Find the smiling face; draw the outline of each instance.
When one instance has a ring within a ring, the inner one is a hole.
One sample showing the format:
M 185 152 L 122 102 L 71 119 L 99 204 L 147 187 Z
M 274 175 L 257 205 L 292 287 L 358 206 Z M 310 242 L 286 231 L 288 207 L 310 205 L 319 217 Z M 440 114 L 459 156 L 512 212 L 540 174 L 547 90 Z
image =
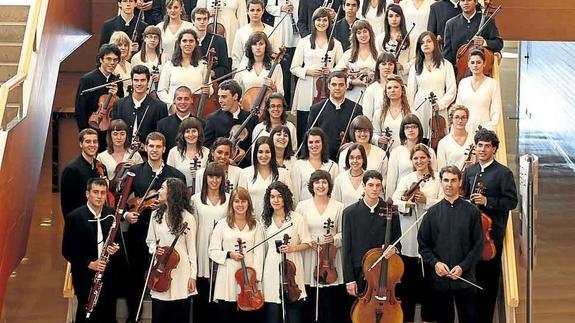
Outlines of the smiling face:
M 119 62 L 120 58 L 115 54 L 111 52 L 102 57 L 100 60 L 101 68 L 105 73 L 109 75 L 109 74 L 113 73 L 115 69 Z
M 361 28 L 356 31 L 356 37 L 360 45 L 361 44 L 369 44 L 370 38 L 371 38 L 370 35 L 369 30 L 366 28 Z
M 190 33 L 185 33 L 187 34 L 184 34 L 180 42 L 180 48 L 182 51 L 182 55 L 185 56 L 191 56 L 197 45 L 196 39 L 195 39 L 194 35 Z
M 411 158 L 412 164 L 415 170 L 421 172 L 427 172 L 428 168 L 428 165 L 430 161 L 429 157 L 426 155 L 424 151 L 416 151 Z
M 215 162 L 216 162 L 221 166 L 227 169 L 228 166 L 230 161 L 231 150 L 229 146 L 227 145 L 221 145 L 216 147 L 212 154 Z
M 271 119 L 275 119 L 276 120 L 281 119 L 284 109 L 283 100 L 280 98 L 274 98 L 270 100 L 270 102 L 269 109 L 268 109 Z
M 165 146 L 163 141 L 161 140 L 148 140 L 148 142 L 146 145 L 146 151 L 148 155 L 149 160 L 152 161 L 160 161 L 162 157 L 162 155 L 165 151 Z
M 276 148 L 276 152 L 278 150 L 284 150 L 287 146 L 289 142 L 289 137 L 287 133 L 282 131 L 278 132 L 277 132 L 273 135 L 273 139 L 274 147 Z
M 174 104 L 177 112 L 181 115 L 187 115 L 191 110 L 193 101 L 191 92 L 187 91 L 176 91 L 174 95 Z
M 96 156 L 98 148 L 98 135 L 96 134 L 86 134 L 83 136 L 83 140 L 79 144 L 82 151 L 85 155 L 91 158 L 97 157 Z
M 352 171 L 358 171 L 362 170 L 363 164 L 365 162 L 359 149 L 355 149 L 349 153 L 348 161 Z
M 491 142 L 485 141 L 478 141 L 476 145 L 476 149 L 477 159 L 481 162 L 488 162 L 492 160 L 497 148 L 495 148 Z
M 370 141 L 370 129 L 365 128 L 363 129 L 354 129 L 355 142 L 357 143 L 364 144 L 368 144 Z
M 242 199 L 237 195 L 235 195 L 232 201 L 232 205 L 235 215 L 244 215 L 246 214 L 249 207 L 249 202 L 248 200 Z
M 191 145 L 195 145 L 197 143 L 199 135 L 199 133 L 198 129 L 194 128 L 189 128 L 185 130 L 184 134 L 184 138 L 187 144 Z
M 329 184 L 328 180 L 324 179 L 319 179 L 315 181 L 314 181 L 312 185 L 314 194 L 314 197 L 323 197 L 328 195 L 329 191 Z
M 314 20 L 314 24 L 315 28 L 318 32 L 325 32 L 327 29 L 329 25 L 329 18 L 327 17 L 318 17 L 318 18 Z
M 257 150 L 256 157 L 260 166 L 269 166 L 271 159 L 271 150 L 268 143 L 264 143 L 259 146 Z
M 148 80 L 146 74 L 133 74 L 132 79 L 132 84 L 134 93 L 141 94 L 143 94 L 147 92 L 148 88 Z
M 218 191 L 221 184 L 223 180 L 221 176 L 208 175 L 207 178 L 208 189 L 212 191 Z
M 319 157 L 321 156 L 322 148 L 322 140 L 321 136 L 317 135 L 311 135 L 309 136 L 308 137 L 307 144 L 310 155 L 310 156 Z
M 270 203 L 274 211 L 280 211 L 284 209 L 284 201 L 283 197 L 279 191 L 273 188 L 270 192 Z

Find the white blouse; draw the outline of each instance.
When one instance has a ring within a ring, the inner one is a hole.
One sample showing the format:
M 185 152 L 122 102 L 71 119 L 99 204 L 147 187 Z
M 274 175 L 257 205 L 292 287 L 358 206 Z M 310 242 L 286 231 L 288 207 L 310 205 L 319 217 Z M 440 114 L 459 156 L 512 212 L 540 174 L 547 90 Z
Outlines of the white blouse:
M 235 302 L 240 289 L 235 280 L 235 274 L 237 270 L 242 268 L 240 262 L 227 257 L 227 251 L 238 251 L 238 238 L 241 238 L 245 244 L 244 253 L 244 261 L 247 267 L 251 267 L 255 270 L 258 282 L 262 281 L 263 265 L 265 254 L 265 247 L 261 245 L 250 252 L 246 253 L 245 252 L 247 250 L 264 240 L 264 232 L 261 225 L 258 221 L 252 230 L 247 224 L 241 231 L 235 224 L 231 229 L 224 217 L 216 224 L 210 240 L 209 249 L 209 258 L 218 263 L 218 267 L 214 290 L 214 299 L 230 302 Z
M 209 242 L 214 228 L 218 221 L 226 217 L 230 196 L 226 193 L 226 201 L 222 204 L 220 200 L 216 205 L 212 204 L 208 198 L 205 199 L 207 204 L 203 204 L 201 200 L 201 194 L 200 192 L 193 195 L 191 199 L 194 211 L 194 215 L 198 224 L 197 238 L 198 262 L 198 277 L 209 278 L 211 274 L 210 261 L 208 253 Z
M 107 178 L 111 180 L 115 175 L 115 168 L 117 167 L 118 163 L 107 150 L 105 150 L 97 155 L 96 159 L 102 163 L 106 167 L 107 173 Z M 138 152 L 135 152 L 132 159 L 134 165 L 139 164 L 144 162 L 141 156 Z M 129 156 L 130 156 L 130 152 L 126 151 L 124 154 L 122 161 L 123 162 L 127 161 Z
M 298 18 L 299 0 L 290 0 L 290 2 L 293 6 L 293 14 L 282 20 L 281 25 L 278 29 L 281 29 L 281 33 L 282 37 L 281 42 L 284 46 L 288 47 L 296 47 L 300 38 L 301 40 L 299 33 L 293 33 L 292 21 L 297 25 Z M 274 29 L 278 24 L 278 23 L 286 13 L 281 12 L 281 6 L 286 2 L 285 1 L 275 1 L 275 5 L 273 1 L 268 1 L 265 10 L 271 15 L 275 17 L 274 22 Z
M 461 170 L 464 165 L 468 152 L 469 148 L 474 142 L 473 135 L 469 134 L 468 135 L 463 145 L 461 145 L 456 141 L 451 132 L 443 138 L 438 142 L 437 159 L 438 169 L 440 170 L 444 167 L 450 165 L 455 165 Z M 475 158 L 472 157 L 470 161 L 475 161 Z
M 382 111 L 380 108 L 375 114 L 373 122 L 374 129 L 374 133 L 372 139 L 372 143 L 377 144 L 379 139 L 385 132 L 386 127 L 390 127 L 389 128 L 391 132 L 391 137 L 392 143 L 388 143 L 388 149 L 392 149 L 400 145 L 401 145 L 400 135 L 401 129 L 401 125 L 404 116 L 401 112 L 395 119 L 388 110 L 385 117 L 383 123 L 381 123 L 381 115 Z
M 315 205 L 312 198 L 300 202 L 297 206 L 296 211 L 304 216 L 307 223 L 312 242 L 319 238 L 320 245 L 324 243 L 324 234 L 326 234 L 326 230 L 324 227 L 328 219 L 332 219 L 334 227 L 329 232 L 333 234 L 334 240 L 334 245 L 337 249 L 334 265 L 338 275 L 337 279 L 334 283 L 327 285 L 320 284 L 319 288 L 339 285 L 343 283 L 342 256 L 341 257 L 342 235 L 342 214 L 344 205 L 334 199 L 330 199 L 324 212 L 320 214 Z M 317 266 L 317 252 L 312 249 L 304 250 L 304 262 L 305 284 L 314 287 L 317 285 L 316 280 L 313 275 L 314 271 Z
M 384 32 L 385 14 L 385 8 L 382 12 L 380 16 L 377 16 L 377 5 L 375 8 L 368 4 L 368 9 L 364 17 L 362 11 L 361 5 L 358 9 L 357 15 L 361 18 L 359 19 L 367 20 L 371 25 L 375 35 Z M 391 2 L 390 0 L 387 1 Z
M 242 175 L 237 185 L 247 189 L 250 194 L 256 219 L 261 222 L 261 218 L 264 205 L 264 195 L 269 185 L 274 181 L 271 175 L 264 179 L 259 172 L 254 183 L 253 178 L 255 170 L 253 165 L 242 170 Z M 277 181 L 280 181 L 287 185 L 293 193 L 291 180 L 288 171 L 282 168 L 278 168 L 278 176 Z
M 457 90 L 454 72 L 452 64 L 448 60 L 444 60 L 438 69 L 434 67 L 431 71 L 426 68 L 425 63 L 419 76 L 415 70 L 416 64 L 412 65 L 408 79 L 407 98 L 413 113 L 417 115 L 421 122 L 423 127 L 423 138 L 431 138 L 431 133 L 430 120 L 432 116 L 432 108 L 429 100 L 423 103 L 432 91 L 437 97 L 437 103 L 439 107 L 439 112 L 447 121 L 447 109 L 454 100 Z
M 347 69 L 349 72 L 354 71 L 358 71 L 364 68 L 367 68 L 373 71 L 375 67 L 376 62 L 376 58 L 372 57 L 372 55 L 368 55 L 364 60 L 359 53 L 356 62 L 351 62 L 351 54 L 352 50 L 351 48 L 344 52 L 342 58 L 338 62 L 334 69 L 335 70 L 343 70 Z M 366 90 L 366 87 L 362 86 L 354 86 L 351 90 L 347 90 L 346 94 L 346 98 L 355 102 L 357 102 L 361 96 L 361 92 Z M 363 102 L 359 102 L 360 106 Z
M 256 87 L 261 88 L 266 78 L 269 74 L 270 70 L 267 68 L 262 69 L 258 75 L 255 68 L 253 66 L 251 70 L 245 70 L 236 74 L 234 78 L 241 86 L 244 94 L 250 89 Z M 272 74 L 271 78 L 276 88 L 276 92 L 284 94 L 283 79 L 283 74 L 281 66 L 278 64 L 275 68 Z
M 360 185 L 355 189 L 351 180 L 351 175 L 349 171 L 341 172 L 334 181 L 334 186 L 332 194 L 332 198 L 344 204 L 345 208 L 361 199 L 365 191 L 364 186 L 360 181 Z
M 257 124 L 252 132 L 252 141 L 256 142 L 255 141 L 256 139 L 260 137 L 267 136 L 269 137 L 270 133 L 271 132 L 267 131 L 264 122 L 262 122 Z M 286 121 L 285 127 L 286 125 L 290 131 L 290 138 L 292 145 L 293 150 L 296 151 L 297 149 L 297 130 L 294 124 L 289 121 Z
M 192 29 L 194 28 L 192 23 L 188 21 L 183 21 L 175 33 L 171 33 L 169 25 L 164 32 L 164 25 L 163 21 L 159 23 L 158 22 L 157 26 L 161 31 L 161 44 L 160 44 L 164 58 L 168 61 L 171 61 L 175 48 L 175 44 L 177 40 L 178 36 L 180 32 L 186 29 Z
M 430 0 L 423 0 L 419 8 L 416 8 L 413 0 L 404 0 L 399 3 L 402 8 L 405 18 L 406 26 L 407 30 L 411 29 L 414 23 L 415 26 L 411 34 L 411 38 L 413 38 L 416 42 L 416 40 L 422 32 L 427 31 L 428 22 L 430 13 L 430 5 L 436 1 Z M 416 44 L 413 41 L 412 44 Z
M 244 66 L 247 61 L 247 57 L 245 55 L 245 45 L 251 35 L 254 31 L 250 23 L 248 23 L 240 27 L 235 34 L 233 40 L 233 44 L 231 53 L 232 63 L 232 68 L 237 68 L 241 65 Z M 264 23 L 264 29 L 263 31 L 269 38 L 270 43 L 272 47 L 272 52 L 277 53 L 282 46 L 282 37 L 281 30 L 276 30 L 272 35 L 273 27 L 268 25 Z M 272 37 L 269 37 L 270 33 Z
M 280 295 L 280 274 L 279 267 L 282 259 L 282 255 L 276 251 L 275 240 L 283 240 L 284 233 L 290 235 L 289 245 L 296 245 L 304 243 L 310 243 L 311 239 L 305 219 L 302 215 L 296 212 L 291 212 L 289 221 L 286 221 L 279 227 L 274 223 L 273 218 L 270 226 L 264 230 L 267 238 L 292 224 L 289 228 L 267 241 L 267 252 L 264 264 L 264 271 L 262 283 L 265 302 L 277 303 L 281 303 Z M 296 270 L 295 277 L 295 281 L 301 291 L 299 299 L 304 299 L 307 295 L 305 289 L 304 277 L 303 252 L 294 252 L 290 253 L 286 253 L 286 258 L 294 263 Z
M 410 41 L 409 46 L 401 50 L 400 54 L 398 58 L 398 62 L 402 65 L 403 69 L 399 73 L 402 77 L 405 82 L 407 80 L 407 76 L 410 71 L 411 67 L 415 61 L 415 51 L 416 43 L 417 39 L 413 39 L 414 32 L 410 36 Z M 398 43 L 395 39 L 390 39 L 385 45 L 383 42 L 385 37 L 385 33 L 383 32 L 377 36 L 375 42 L 378 54 L 385 52 L 395 55 L 397 49 Z M 408 30 L 412 27 L 409 25 Z
M 246 25 L 248 21 L 246 2 L 245 0 L 221 0 L 220 3 L 221 8 L 218 12 L 217 22 L 221 24 L 225 29 L 225 37 L 228 53 L 232 53 L 232 45 L 239 27 Z M 210 12 L 214 7 L 214 0 L 198 0 L 196 7 L 201 8 L 207 8 Z M 209 20 L 213 22 L 213 18 Z
M 370 145 L 370 150 L 367 156 L 367 161 L 366 170 L 376 170 L 380 172 L 387 164 L 385 161 L 386 157 L 385 156 L 386 152 L 382 149 L 375 145 Z M 349 147 L 340 152 L 338 163 L 340 169 L 343 170 L 345 167 L 345 160 Z
M 124 97 L 126 97 L 130 95 L 128 89 L 132 84 L 131 78 L 131 74 L 132 66 L 130 62 L 126 61 L 124 67 L 124 69 L 119 63 L 116 67 L 113 74 L 116 75 L 120 75 L 119 79 L 123 80 L 128 79 L 128 80 L 122 82 L 123 86 Z
M 362 112 L 370 121 L 374 122 L 375 118 L 375 113 L 381 109 L 383 104 L 385 88 L 380 82 L 376 81 L 368 86 L 365 91 L 363 100 L 362 101 Z
M 142 65 L 147 67 L 152 74 L 153 70 L 153 66 L 157 67 L 160 72 L 162 70 L 161 69 L 163 61 L 157 57 L 156 56 L 156 60 L 143 62 L 141 59 L 141 52 L 138 52 L 132 56 L 131 62 L 132 66 Z M 164 57 L 163 54 L 162 57 Z
M 164 64 L 158 83 L 158 98 L 170 106 L 173 102 L 174 93 L 179 86 L 187 86 L 193 93 L 200 89 L 203 84 L 203 79 L 207 72 L 207 68 L 203 61 L 199 61 L 197 66 L 190 65 L 186 67 L 180 66 L 174 66 L 170 60 Z
M 190 278 L 195 280 L 197 275 L 196 230 L 197 232 L 197 225 L 194 217 L 187 211 L 183 211 L 183 223 L 187 222 L 188 231 L 181 235 L 175 245 L 174 250 L 179 254 L 180 260 L 176 267 L 171 273 L 172 282 L 169 289 L 164 292 L 158 292 L 151 290 L 151 296 L 156 299 L 166 301 L 185 299 L 191 295 L 197 295 L 197 289 L 191 293 L 188 292 L 188 282 Z M 158 223 L 154 218 L 157 211 L 153 211 L 151 218 L 146 241 L 150 254 L 154 253 L 157 246 L 168 247 L 173 243 L 175 236 L 170 231 L 166 222 L 166 216 L 163 217 L 162 223 Z
M 401 178 L 392 198 L 394 204 L 398 206 L 400 223 L 402 232 L 406 232 L 408 228 L 432 206 L 440 201 L 442 192 L 440 183 L 437 172 L 434 177 L 420 184 L 420 191 L 426 196 L 426 203 L 416 203 L 416 209 L 411 212 L 411 208 L 406 205 L 406 201 L 402 201 L 401 197 L 406 191 L 410 189 L 411 185 L 419 180 L 418 176 L 415 171 Z M 411 257 L 416 257 L 419 255 L 418 248 L 417 235 L 419 226 L 408 232 L 401 241 L 401 254 Z
M 390 155 L 386 179 L 386 190 L 385 198 L 391 197 L 396 190 L 399 180 L 413 171 L 413 165 L 410 158 L 410 152 L 405 145 L 401 145 L 392 150 Z M 428 147 L 431 155 L 431 165 L 434 172 L 437 172 L 437 160 L 435 152 L 432 148 Z
M 291 73 L 298 78 L 292 104 L 296 111 L 308 111 L 313 102 L 313 98 L 317 96 L 316 79 L 318 78 L 306 75 L 306 70 L 309 69 L 321 68 L 323 65 L 323 59 L 328 49 L 328 45 L 327 41 L 323 46 L 316 46 L 314 50 L 311 47 L 311 34 L 298 41 L 290 68 Z M 341 43 L 334 38 L 334 44 L 333 49 L 327 52 L 329 59 L 327 65 L 328 68 L 332 69 L 338 61 L 342 58 L 343 50 Z
M 242 169 L 236 166 L 228 165 L 227 179 L 230 183 L 231 187 L 228 193 L 231 193 L 232 190 L 238 187 L 238 184 L 242 175 Z M 196 180 L 195 188 L 196 186 L 196 192 L 201 192 L 202 187 L 203 183 L 203 175 L 205 171 L 205 168 L 200 168 L 197 173 Z
M 316 170 L 312 164 L 306 159 L 298 159 L 290 170 L 294 191 L 294 198 L 296 202 L 311 198 L 312 196 L 308 189 L 308 185 L 311 174 Z M 329 172 L 333 181 L 336 178 L 339 172 L 339 167 L 334 161 L 330 160 L 327 162 L 322 164 L 320 168 L 321 169 Z
M 496 132 L 502 109 L 501 93 L 499 83 L 493 78 L 487 77 L 475 91 L 472 86 L 472 77 L 466 77 L 460 81 L 458 90 L 456 103 L 466 106 L 469 110 L 469 119 L 465 129 L 470 133 L 475 133 L 479 125 Z
M 184 174 L 186 178 L 186 185 L 191 188 L 192 184 L 192 181 L 194 181 L 194 175 L 192 174 L 191 165 L 193 159 L 188 158 L 185 152 L 183 157 L 178 150 L 177 146 L 175 146 L 170 149 L 167 159 L 167 164 L 175 168 Z M 195 173 L 201 168 L 205 168 L 207 164 L 208 160 L 209 153 L 209 149 L 203 146 L 201 150 L 202 154 L 202 158 L 198 158 L 199 163 Z M 195 192 L 198 192 L 197 188 Z

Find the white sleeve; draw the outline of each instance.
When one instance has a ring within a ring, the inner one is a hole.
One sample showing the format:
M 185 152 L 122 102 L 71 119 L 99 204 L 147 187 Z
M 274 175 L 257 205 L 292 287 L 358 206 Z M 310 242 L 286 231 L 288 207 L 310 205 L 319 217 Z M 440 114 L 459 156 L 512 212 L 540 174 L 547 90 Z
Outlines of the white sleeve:
M 416 107 L 412 106 L 414 105 L 415 95 L 416 94 L 418 89 L 416 75 L 416 71 L 415 69 L 416 65 L 415 64 L 411 67 L 408 78 L 407 91 L 407 97 L 409 105 L 411 109 L 411 111 L 414 111 Z
M 290 72 L 297 77 L 301 79 L 306 79 L 306 69 L 304 63 L 304 47 L 306 46 L 305 42 L 307 42 L 309 38 L 304 38 L 299 40 L 298 44 L 296 47 L 290 68 Z
M 451 104 L 455 99 L 457 91 L 456 81 L 454 72 L 452 64 L 448 61 L 444 60 L 442 67 L 445 73 L 445 92 L 443 96 L 438 99 L 437 103 L 439 107 L 439 110 L 446 110 Z
M 158 83 L 158 89 L 157 94 L 159 99 L 167 104 L 168 106 L 172 104 L 173 100 L 169 95 L 169 90 L 171 74 L 173 67 L 172 62 L 167 62 L 164 66 L 160 75 Z
M 188 217 L 189 220 L 188 225 L 189 230 L 185 236 L 186 242 L 186 246 L 188 251 L 189 257 L 190 268 L 191 270 L 190 274 L 190 278 L 196 279 L 197 275 L 197 249 L 196 245 L 197 229 L 197 225 L 195 219 L 192 214 L 187 213 L 191 216 Z
M 502 108 L 501 94 L 499 82 L 495 81 L 495 85 L 492 91 L 492 94 L 490 108 L 490 121 L 486 126 L 488 130 L 496 131 L 499 121 Z
M 225 218 L 220 220 L 214 229 L 210 240 L 208 253 L 210 258 L 217 263 L 222 265 L 225 263 L 227 256 L 227 250 L 223 250 L 222 243 L 223 245 L 223 232 L 226 228 L 227 224 Z
M 404 193 L 408 190 L 411 184 L 412 183 L 407 183 L 407 179 L 410 178 L 406 176 L 402 178 L 401 178 L 395 190 L 392 195 L 393 204 L 397 205 L 398 207 L 399 212 L 403 213 L 407 213 L 411 210 L 409 206 L 407 206 L 407 201 L 403 201 L 401 198 Z

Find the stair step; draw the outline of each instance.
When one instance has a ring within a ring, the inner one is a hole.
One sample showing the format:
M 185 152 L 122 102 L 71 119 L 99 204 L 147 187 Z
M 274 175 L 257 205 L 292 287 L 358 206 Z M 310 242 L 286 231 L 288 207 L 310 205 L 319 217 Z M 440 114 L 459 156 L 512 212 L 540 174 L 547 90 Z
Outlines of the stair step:
M 18 63 L 17 63 L 0 62 L 0 82 L 4 82 L 8 80 L 15 75 L 16 75 L 18 68 Z
M 7 22 L 26 22 L 28 17 L 30 6 L 24 5 L 0 5 L 0 21 Z
M 19 114 L 20 105 L 16 104 L 8 103 L 5 110 L 3 119 L 0 125 L 4 125 L 17 118 Z
M 17 42 L 21 43 L 23 42 L 26 26 L 26 22 L 0 22 L 0 42 Z
M 22 48 L 22 43 L 20 42 L 0 42 L 0 61 L 7 62 L 13 62 L 15 63 L 19 62 L 21 52 Z

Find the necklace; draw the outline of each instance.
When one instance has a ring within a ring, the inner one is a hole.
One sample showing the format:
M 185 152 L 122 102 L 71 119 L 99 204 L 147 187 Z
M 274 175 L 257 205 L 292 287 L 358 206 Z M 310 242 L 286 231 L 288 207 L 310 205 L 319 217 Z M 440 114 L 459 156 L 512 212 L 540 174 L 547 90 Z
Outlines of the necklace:
M 353 174 L 350 170 L 350 173 L 351 177 L 355 178 L 359 177 L 363 175 L 363 172 L 361 172 L 361 173 L 357 175 L 353 175 Z

